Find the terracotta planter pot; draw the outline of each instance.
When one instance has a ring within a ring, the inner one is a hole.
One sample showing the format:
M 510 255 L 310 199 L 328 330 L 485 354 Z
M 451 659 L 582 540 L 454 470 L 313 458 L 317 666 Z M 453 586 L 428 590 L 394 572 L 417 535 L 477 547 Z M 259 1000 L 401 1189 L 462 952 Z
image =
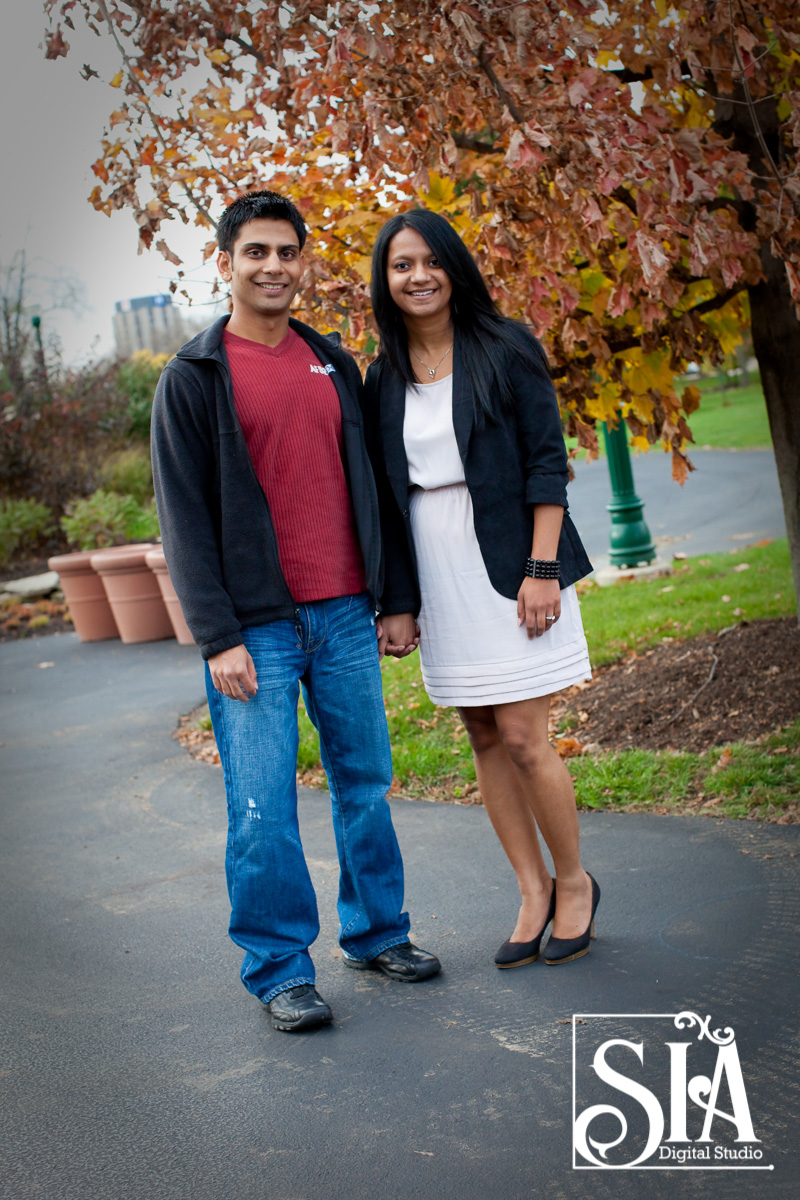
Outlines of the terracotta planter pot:
M 79 551 L 48 558 L 48 568 L 57 572 L 79 640 L 85 642 L 118 638 L 119 632 L 102 581 L 90 564 L 94 551 Z
M 185 645 L 195 645 L 194 639 L 184 618 L 178 597 L 170 578 L 162 546 L 157 546 L 147 552 L 145 556 L 145 562 L 156 577 L 175 635 L 179 643 Z
M 128 644 L 171 638 L 174 633 L 156 578 L 145 562 L 146 553 L 153 548 L 151 542 L 135 546 L 117 547 L 92 553 L 91 564 L 101 579 L 119 630 L 122 642 Z

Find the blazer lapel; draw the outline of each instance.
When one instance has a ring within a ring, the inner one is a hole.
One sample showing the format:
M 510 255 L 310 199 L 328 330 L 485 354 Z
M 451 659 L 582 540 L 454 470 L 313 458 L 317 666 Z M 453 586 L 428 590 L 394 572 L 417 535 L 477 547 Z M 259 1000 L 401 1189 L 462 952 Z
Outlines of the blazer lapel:
M 466 463 L 467 450 L 474 420 L 474 410 L 472 392 L 468 382 L 461 354 L 459 340 L 456 335 L 453 353 L 453 380 L 452 389 L 453 423 L 457 444 L 462 462 Z
M 407 509 L 409 488 L 407 460 L 404 445 L 403 435 L 405 408 L 405 384 L 389 369 L 384 367 L 380 383 L 380 430 L 386 471 L 394 496 L 402 513 Z

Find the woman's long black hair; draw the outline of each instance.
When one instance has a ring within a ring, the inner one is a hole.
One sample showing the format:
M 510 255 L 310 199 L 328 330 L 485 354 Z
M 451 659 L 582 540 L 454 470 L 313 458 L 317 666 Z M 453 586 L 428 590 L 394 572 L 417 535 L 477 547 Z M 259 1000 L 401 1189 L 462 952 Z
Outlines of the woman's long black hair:
M 452 285 L 451 314 L 463 364 L 472 385 L 476 406 L 476 416 L 495 421 L 500 410 L 511 404 L 513 390 L 507 365 L 511 357 L 521 358 L 534 373 L 549 379 L 546 360 L 539 344 L 531 336 L 525 336 L 521 325 L 502 316 L 491 297 L 476 262 L 449 222 L 437 213 L 421 208 L 394 216 L 384 226 L 375 243 L 372 261 L 371 296 L 373 309 L 381 338 L 380 356 L 407 385 L 416 382 L 408 349 L 408 337 L 402 313 L 389 292 L 387 260 L 391 239 L 404 228 L 412 229 L 422 237 L 447 275 Z

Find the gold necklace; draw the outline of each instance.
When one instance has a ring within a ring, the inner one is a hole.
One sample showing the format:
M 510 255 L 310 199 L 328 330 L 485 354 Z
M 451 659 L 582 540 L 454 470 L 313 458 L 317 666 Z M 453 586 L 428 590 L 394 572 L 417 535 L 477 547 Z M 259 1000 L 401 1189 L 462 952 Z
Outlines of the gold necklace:
M 453 343 L 451 343 L 437 364 L 432 368 L 428 366 L 412 348 L 411 352 L 425 368 L 432 379 L 435 378 L 436 372 L 447 355 L 453 347 Z

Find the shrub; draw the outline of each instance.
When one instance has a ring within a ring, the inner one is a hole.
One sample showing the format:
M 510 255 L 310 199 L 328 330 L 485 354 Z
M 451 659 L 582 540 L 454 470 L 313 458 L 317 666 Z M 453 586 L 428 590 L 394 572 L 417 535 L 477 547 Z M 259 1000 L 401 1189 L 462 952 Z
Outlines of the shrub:
M 4 565 L 18 549 L 32 549 L 54 530 L 53 513 L 49 507 L 36 501 L 25 499 L 9 499 L 0 502 L 0 565 Z
M 168 354 L 153 354 L 145 349 L 135 353 L 118 368 L 116 380 L 118 389 L 126 401 L 126 414 L 130 435 L 149 441 L 152 403 L 156 385 L 161 373 L 169 358 Z
M 123 436 L 125 419 L 115 387 L 113 370 L 108 366 L 92 365 L 77 371 L 60 373 L 54 366 L 46 384 L 32 377 L 19 389 L 5 391 L 0 397 L 0 473 L 6 493 L 39 501 L 60 513 L 69 498 L 93 491 L 99 484 L 99 466 L 103 455 Z
M 132 496 L 141 504 L 153 498 L 153 476 L 149 448 L 138 445 L 133 445 L 125 449 L 114 452 L 106 458 L 101 469 L 101 482 L 104 489 L 126 495 Z
M 121 495 L 115 492 L 99 490 L 88 497 L 76 500 L 68 506 L 66 514 L 61 520 L 61 526 L 71 543 L 83 550 L 88 550 L 132 542 L 153 540 L 160 534 L 154 499 L 141 505 L 132 495 Z

